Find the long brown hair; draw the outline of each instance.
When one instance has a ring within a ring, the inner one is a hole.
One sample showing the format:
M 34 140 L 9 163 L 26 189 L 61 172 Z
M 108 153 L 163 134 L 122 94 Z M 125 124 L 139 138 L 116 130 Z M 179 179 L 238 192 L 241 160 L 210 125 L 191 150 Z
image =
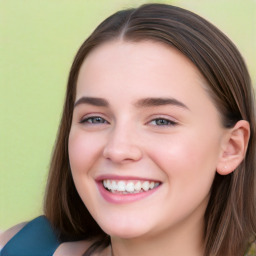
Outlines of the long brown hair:
M 79 71 L 84 60 L 90 51 L 106 41 L 122 39 L 128 41 L 134 41 L 151 40 L 161 42 L 177 49 L 195 64 L 206 80 L 208 85 L 207 89 L 221 115 L 223 127 L 232 128 L 238 120 L 246 120 L 250 123 L 251 135 L 245 159 L 233 173 L 223 176 L 216 174 L 212 187 L 211 194 L 205 216 L 205 255 L 219 255 L 239 256 L 243 254 L 249 240 L 256 233 L 255 184 L 255 117 L 253 92 L 249 75 L 243 59 L 235 46 L 221 31 L 204 19 L 197 15 L 181 8 L 163 4 L 146 4 L 138 8 L 119 11 L 103 21 L 83 44 L 76 55 L 69 74 L 66 96 L 62 118 L 51 163 L 49 176 L 45 199 L 45 214 L 52 224 L 60 233 L 60 239 L 67 240 L 92 239 L 96 242 L 93 249 L 107 246 L 110 241 L 108 236 L 101 229 L 91 216 L 77 192 L 71 175 L 68 152 L 68 138 L 70 130 L 76 89 L 76 84 Z M 89 250 L 85 255 L 90 255 Z

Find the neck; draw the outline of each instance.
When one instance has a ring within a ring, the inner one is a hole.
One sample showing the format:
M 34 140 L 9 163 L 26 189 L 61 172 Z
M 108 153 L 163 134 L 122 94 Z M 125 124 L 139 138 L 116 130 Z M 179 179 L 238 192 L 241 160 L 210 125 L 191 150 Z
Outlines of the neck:
M 203 222 L 202 220 L 199 222 L 191 224 L 187 223 L 182 227 L 173 228 L 167 232 L 158 233 L 154 235 L 130 239 L 124 239 L 116 237 L 111 237 L 112 251 L 112 256 L 156 256 L 156 255 L 167 256 L 173 255 L 178 256 L 204 256 L 203 239 Z

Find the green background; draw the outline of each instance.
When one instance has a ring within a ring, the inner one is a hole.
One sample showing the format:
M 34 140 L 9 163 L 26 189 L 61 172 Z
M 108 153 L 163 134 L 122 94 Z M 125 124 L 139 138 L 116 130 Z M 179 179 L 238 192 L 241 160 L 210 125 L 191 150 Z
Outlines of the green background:
M 153 1 L 95 0 L 0 0 L 0 143 L 0 229 L 5 229 L 19 222 L 28 220 L 42 213 L 42 204 L 49 163 L 60 118 L 68 72 L 74 56 L 79 46 L 98 23 L 114 12 L 122 8 L 135 6 Z M 242 53 L 248 65 L 255 86 L 256 77 L 256 0 L 178 0 L 176 1 L 155 1 L 153 2 L 171 3 L 192 10 L 211 21 L 227 34 L 236 44 Z

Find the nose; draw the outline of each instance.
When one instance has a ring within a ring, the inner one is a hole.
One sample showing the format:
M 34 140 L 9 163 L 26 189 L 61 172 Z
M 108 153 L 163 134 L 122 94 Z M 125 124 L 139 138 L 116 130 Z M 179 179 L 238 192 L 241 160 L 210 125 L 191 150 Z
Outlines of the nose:
M 135 131 L 130 129 L 124 128 L 118 127 L 120 128 L 115 128 L 111 133 L 108 138 L 108 140 L 104 148 L 103 153 L 104 158 L 110 160 L 115 163 L 119 164 L 127 162 L 137 161 L 141 159 L 142 155 L 142 150 L 138 142 L 137 136 Z

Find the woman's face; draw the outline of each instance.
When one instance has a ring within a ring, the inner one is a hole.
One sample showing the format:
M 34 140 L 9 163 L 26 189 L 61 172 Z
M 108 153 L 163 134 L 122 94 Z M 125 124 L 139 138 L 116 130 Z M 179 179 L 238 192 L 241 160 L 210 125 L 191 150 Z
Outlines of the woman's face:
M 120 40 L 106 43 L 93 50 L 85 60 L 78 76 L 76 100 L 69 140 L 69 154 L 72 173 L 77 191 L 93 217 L 105 232 L 114 237 L 130 238 L 157 235 L 161 232 L 168 233 L 183 227 L 187 230 L 202 227 L 204 214 L 217 165 L 222 152 L 222 145 L 226 132 L 221 124 L 219 114 L 205 89 L 206 84 L 196 67 L 185 57 L 176 50 L 162 44 L 150 41 L 140 42 L 125 42 Z

